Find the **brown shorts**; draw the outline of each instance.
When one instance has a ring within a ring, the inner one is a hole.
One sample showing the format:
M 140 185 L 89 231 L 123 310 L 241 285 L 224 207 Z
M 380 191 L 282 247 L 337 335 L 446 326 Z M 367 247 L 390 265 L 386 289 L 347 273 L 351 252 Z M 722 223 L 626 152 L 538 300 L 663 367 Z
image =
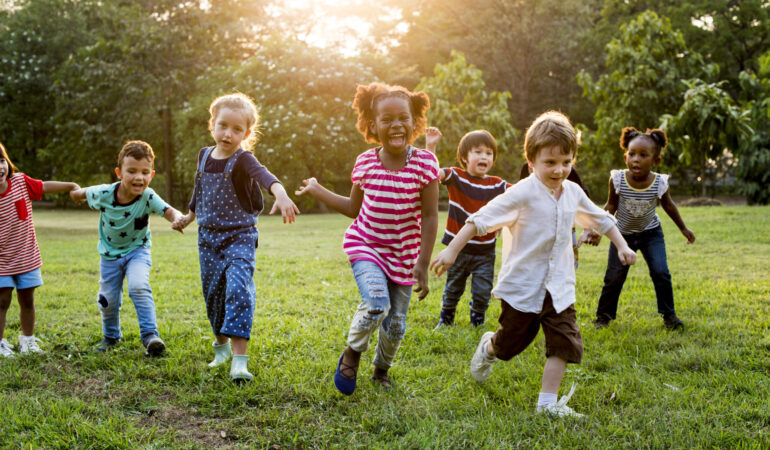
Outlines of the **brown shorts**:
M 542 326 L 545 338 L 546 357 L 556 356 L 570 363 L 581 363 L 583 351 L 582 339 L 576 318 L 576 312 L 573 304 L 559 314 L 554 310 L 550 293 L 546 293 L 541 313 L 527 313 L 519 311 L 502 301 L 502 309 L 499 321 L 500 325 L 491 340 L 496 357 L 502 360 L 509 360 L 527 348 L 537 335 L 540 326 Z

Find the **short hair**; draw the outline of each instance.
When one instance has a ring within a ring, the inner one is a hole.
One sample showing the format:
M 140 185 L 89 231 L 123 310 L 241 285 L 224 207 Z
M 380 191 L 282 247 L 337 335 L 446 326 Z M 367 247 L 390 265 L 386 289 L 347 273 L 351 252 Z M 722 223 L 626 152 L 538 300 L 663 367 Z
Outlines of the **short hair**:
M 548 111 L 537 117 L 527 130 L 524 143 L 524 155 L 528 161 L 534 161 L 541 149 L 556 146 L 560 148 L 561 154 L 567 155 L 572 154 L 573 158 L 577 156 L 578 140 L 577 134 L 568 117 L 561 112 L 553 111 Z
M 251 131 L 249 137 L 242 141 L 241 145 L 245 150 L 252 151 L 254 145 L 258 140 L 259 131 L 258 127 L 259 123 L 259 114 L 255 103 L 248 95 L 238 92 L 220 96 L 214 99 L 209 108 L 210 115 L 209 126 L 209 130 L 213 131 L 213 125 L 219 112 L 223 108 L 227 108 L 236 111 L 242 112 L 247 124 L 247 129 Z
M 633 127 L 625 127 L 622 131 L 620 139 L 620 147 L 626 152 L 630 143 L 635 139 L 641 137 L 650 139 L 655 147 L 655 156 L 658 157 L 666 147 L 668 143 L 668 139 L 665 131 L 658 129 L 648 129 L 643 133 L 635 128 Z
M 415 125 L 414 131 L 410 139 L 410 144 L 425 131 L 427 123 L 426 112 L 430 105 L 429 97 L 423 92 L 412 92 L 401 86 L 393 86 L 382 83 L 374 82 L 367 85 L 358 85 L 355 94 L 352 107 L 358 114 L 356 127 L 368 143 L 379 143 L 379 137 L 371 131 L 369 124 L 374 118 L 374 113 L 377 102 L 384 98 L 395 97 L 402 97 L 409 102 L 412 115 Z
M 137 160 L 145 159 L 149 160 L 153 165 L 155 157 L 153 150 L 149 144 L 140 140 L 132 140 L 126 142 L 120 151 L 118 157 L 118 168 L 122 170 L 122 164 L 125 157 L 129 156 Z
M 458 145 L 456 157 L 459 164 L 463 169 L 467 169 L 463 160 L 473 148 L 484 145 L 493 151 L 493 163 L 497 157 L 497 146 L 496 141 L 490 132 L 481 129 L 468 132 L 461 139 Z
M 5 160 L 8 164 L 9 170 L 9 172 L 6 178 L 7 178 L 13 175 L 18 169 L 12 162 L 8 156 L 7 152 L 5 148 L 1 142 L 0 143 L 0 158 Z

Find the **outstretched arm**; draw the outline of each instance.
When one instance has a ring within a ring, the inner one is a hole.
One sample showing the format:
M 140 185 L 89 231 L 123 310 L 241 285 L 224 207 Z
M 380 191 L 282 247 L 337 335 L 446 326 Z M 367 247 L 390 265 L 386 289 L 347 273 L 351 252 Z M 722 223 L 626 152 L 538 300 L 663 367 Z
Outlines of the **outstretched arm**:
M 619 197 L 615 190 L 614 183 L 610 177 L 609 186 L 608 198 L 604 208 L 607 211 L 612 215 L 616 213 L 618 205 Z M 595 246 L 597 246 L 601 239 L 601 234 L 591 229 L 587 229 L 582 232 L 577 245 L 579 247 L 584 243 Z
M 168 207 L 165 211 L 163 216 L 166 220 L 172 224 L 171 227 L 183 234 L 183 227 L 179 227 L 175 228 L 174 225 L 185 216 L 173 207 Z
M 467 244 L 469 240 L 477 234 L 477 230 L 475 224 L 467 222 L 455 236 L 445 249 L 440 252 L 433 260 L 430 265 L 430 269 L 434 271 L 438 277 L 440 276 L 453 265 L 460 251 Z
M 281 183 L 275 182 L 270 187 L 270 192 L 274 195 L 275 199 L 273 206 L 269 214 L 273 214 L 280 209 L 284 223 L 292 224 L 295 220 L 295 215 L 300 214 L 299 210 L 292 200 L 290 199 Z
M 43 194 L 51 193 L 70 192 L 75 190 L 79 190 L 80 188 L 77 183 L 71 182 L 47 181 L 43 181 Z
M 79 187 L 75 189 L 70 191 L 70 197 L 72 201 L 79 205 L 86 201 L 86 188 L 79 188 Z
M 426 140 L 426 149 L 432 153 L 438 158 L 438 155 L 436 151 L 438 144 L 442 137 L 442 133 L 440 131 L 437 127 L 428 127 L 425 132 Z M 439 182 L 443 182 L 446 177 L 444 169 L 439 169 Z
M 295 191 L 295 195 L 300 196 L 308 194 L 311 195 L 324 203 L 332 209 L 351 218 L 357 217 L 360 210 L 363 199 L 363 191 L 357 184 L 353 184 L 349 197 L 342 196 L 330 191 L 318 183 L 315 177 L 303 180 L 304 186 Z
M 636 260 L 636 252 L 630 249 L 630 248 L 620 232 L 616 226 L 613 226 L 605 235 L 611 240 L 618 250 L 618 257 L 623 265 L 633 265 Z
M 682 233 L 687 239 L 687 244 L 692 244 L 695 240 L 695 235 L 685 224 L 679 213 L 677 206 L 671 198 L 669 191 L 668 189 L 661 199 L 661 205 L 668 215 L 674 222 Z
M 439 197 L 438 180 L 432 181 L 423 188 L 421 194 L 421 243 L 419 256 L 414 269 L 413 273 L 418 285 L 415 291 L 419 294 L 418 299 L 421 300 L 425 298 L 430 291 L 428 283 L 428 268 L 436 238 L 438 223 L 438 195 Z
M 175 217 L 172 223 L 171 228 L 178 231 L 182 233 L 184 228 L 190 224 L 191 222 L 195 220 L 196 216 L 195 211 L 190 211 L 185 215 L 180 214 Z

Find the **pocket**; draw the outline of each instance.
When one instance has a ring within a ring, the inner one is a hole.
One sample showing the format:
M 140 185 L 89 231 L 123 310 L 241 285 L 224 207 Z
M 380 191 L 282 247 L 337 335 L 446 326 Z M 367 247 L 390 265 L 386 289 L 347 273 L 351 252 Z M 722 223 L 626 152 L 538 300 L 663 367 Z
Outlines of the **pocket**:
M 26 202 L 24 199 L 19 199 L 21 200 L 17 200 L 14 204 L 19 220 L 23 221 L 27 219 L 28 217 L 28 210 Z

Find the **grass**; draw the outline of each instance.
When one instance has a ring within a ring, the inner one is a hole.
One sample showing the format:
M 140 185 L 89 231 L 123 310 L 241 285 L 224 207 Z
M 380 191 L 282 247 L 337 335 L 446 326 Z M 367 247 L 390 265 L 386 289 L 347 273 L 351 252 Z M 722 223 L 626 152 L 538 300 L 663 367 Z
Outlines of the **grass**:
M 531 347 L 509 362 L 496 364 L 492 377 L 482 386 L 471 380 L 467 365 L 482 332 L 496 328 L 500 302 L 493 301 L 486 325 L 477 330 L 468 326 L 467 301 L 461 302 L 455 327 L 434 333 L 444 279 L 431 278 L 431 295 L 422 302 L 412 301 L 406 337 L 391 371 L 396 389 L 383 393 L 368 382 L 373 348 L 362 358 L 357 392 L 349 398 L 334 391 L 332 373 L 359 296 L 340 243 L 349 220 L 342 216 L 304 215 L 291 227 L 274 217 L 261 217 L 256 277 L 257 299 L 249 366 L 256 380 L 242 387 L 227 381 L 227 366 L 211 370 L 205 364 L 213 357 L 212 338 L 201 297 L 195 229 L 181 236 L 169 230 L 166 221 L 153 217 L 153 265 L 151 277 L 160 331 L 170 351 L 159 360 L 143 357 L 134 309 L 126 294 L 122 317 L 125 339 L 112 353 L 99 354 L 91 350 L 100 339 L 101 322 L 95 299 L 98 287 L 97 214 L 87 211 L 36 210 L 34 216 L 43 259 L 44 285 L 37 290 L 37 336 L 43 339 L 44 355 L 0 360 L 0 448 L 37 448 L 383 447 L 394 448 L 668 447 L 758 448 L 770 446 L 770 273 L 767 268 L 770 240 L 766 223 L 770 208 L 734 206 L 713 208 L 682 208 L 681 213 L 698 238 L 690 247 L 661 210 L 678 314 L 687 323 L 684 332 L 666 332 L 656 311 L 654 291 L 643 260 L 632 268 L 621 298 L 618 320 L 598 332 L 591 325 L 606 262 L 607 239 L 597 248 L 581 249 L 576 306 L 585 344 L 584 364 L 569 367 L 561 390 L 565 394 L 573 382 L 579 386 L 569 405 L 587 416 L 581 420 L 553 420 L 533 413 L 544 361 L 542 333 Z M 8 314 L 7 338 L 15 344 L 20 330 L 16 300 Z

